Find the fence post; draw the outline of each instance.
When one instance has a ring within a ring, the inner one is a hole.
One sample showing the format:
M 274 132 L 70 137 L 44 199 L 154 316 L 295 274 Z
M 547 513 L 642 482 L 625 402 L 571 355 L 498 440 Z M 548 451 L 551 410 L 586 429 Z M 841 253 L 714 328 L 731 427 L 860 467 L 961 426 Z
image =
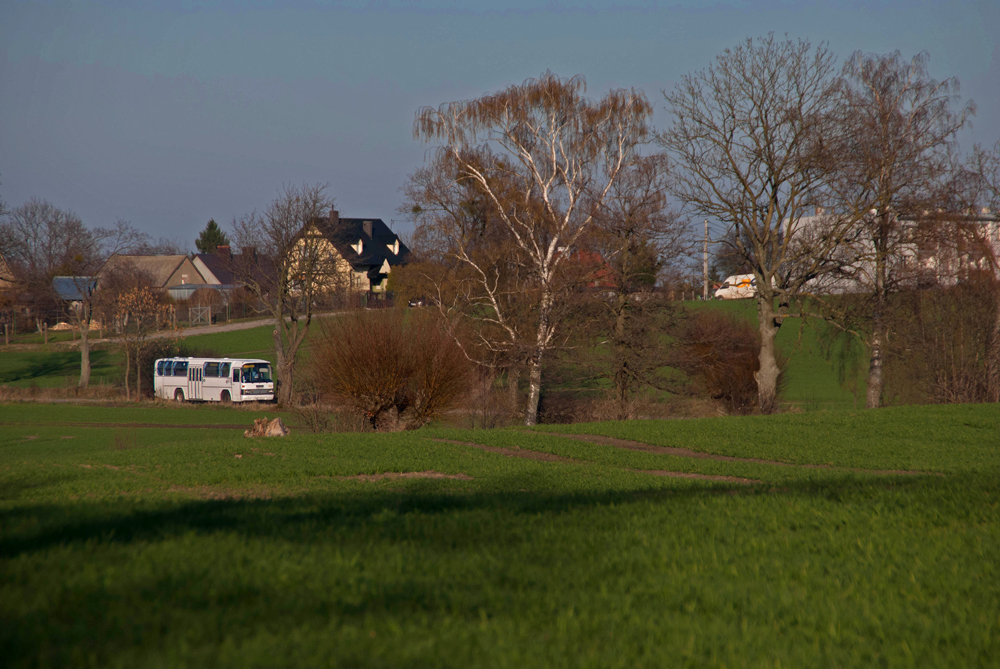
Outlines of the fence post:
M 47 322 L 43 323 L 42 327 L 43 333 L 44 344 L 48 345 L 48 339 Z

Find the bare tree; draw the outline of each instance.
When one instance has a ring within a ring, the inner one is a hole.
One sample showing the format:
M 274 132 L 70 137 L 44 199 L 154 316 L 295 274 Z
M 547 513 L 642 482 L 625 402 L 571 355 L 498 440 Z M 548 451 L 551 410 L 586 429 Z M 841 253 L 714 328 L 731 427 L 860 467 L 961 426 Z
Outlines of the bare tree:
M 898 52 L 881 55 L 856 52 L 845 64 L 835 120 L 840 128 L 827 177 L 835 213 L 825 218 L 847 228 L 837 257 L 841 261 L 837 273 L 866 296 L 863 300 L 848 301 L 854 306 L 850 319 L 863 325 L 852 329 L 869 351 L 867 406 L 871 408 L 882 406 L 884 352 L 889 333 L 889 296 L 911 278 L 919 231 L 914 224 L 942 210 L 952 198 L 947 192 L 953 169 L 952 155 L 957 133 L 975 110 L 971 104 L 956 112 L 958 80 L 934 81 L 927 71 L 929 56 L 923 52 L 907 62 Z M 944 232 L 940 224 L 928 226 Z
M 669 177 L 665 155 L 637 156 L 629 162 L 610 190 L 596 216 L 596 224 L 588 239 L 603 263 L 598 276 L 589 277 L 595 289 L 586 292 L 597 311 L 587 310 L 582 329 L 596 334 L 610 349 L 610 366 L 603 366 L 602 372 L 610 378 L 614 386 L 615 416 L 621 420 L 632 418 L 635 394 L 642 385 L 663 387 L 654 374 L 666 363 L 666 350 L 657 339 L 653 317 L 663 308 L 654 298 L 653 290 L 660 272 L 664 267 L 677 264 L 691 248 L 690 230 L 686 220 L 670 209 L 667 202 L 667 183 Z
M 472 336 L 469 341 L 460 342 L 466 355 L 491 376 L 505 375 L 509 393 L 508 410 L 518 412 L 518 382 L 526 360 L 532 322 L 530 311 L 536 299 L 536 286 L 519 246 L 513 244 L 489 197 L 475 181 L 462 177 L 464 166 L 447 153 L 439 151 L 429 165 L 415 171 L 404 189 L 406 196 L 405 210 L 417 221 L 411 250 L 418 260 L 394 274 L 406 295 L 430 299 L 451 329 L 461 320 L 468 320 Z M 492 156 L 468 150 L 462 162 L 474 162 L 485 172 Z
M 73 327 L 80 330 L 81 371 L 78 387 L 84 389 L 88 387 L 91 373 L 90 348 L 90 331 L 94 318 L 94 310 L 97 287 L 97 275 L 108 259 L 115 255 L 132 252 L 146 242 L 148 236 L 138 231 L 128 222 L 119 219 L 112 228 L 96 228 L 90 231 L 91 244 L 86 253 L 79 253 L 72 258 L 69 269 L 76 289 L 77 295 L 72 308 L 68 310 L 67 315 Z
M 995 313 L 988 342 L 987 361 L 987 381 L 989 402 L 1000 402 L 1000 140 L 989 150 L 976 144 L 967 166 L 967 175 L 971 177 L 971 194 L 967 199 L 974 211 L 974 217 L 993 219 L 984 227 L 976 225 L 972 228 L 976 243 L 993 277 L 995 302 L 994 307 Z
M 52 295 L 52 277 L 69 272 L 76 256 L 87 257 L 94 253 L 95 241 L 92 234 L 75 214 L 59 209 L 47 201 L 35 198 L 11 211 L 4 222 L 0 223 L 0 252 L 7 260 L 11 268 L 32 294 L 40 300 Z
M 337 270 L 331 258 L 324 256 L 322 236 L 307 234 L 314 221 L 332 209 L 333 200 L 325 194 L 326 185 L 286 186 L 262 213 L 254 212 L 233 221 L 234 240 L 241 253 L 232 256 L 233 269 L 240 281 L 257 299 L 258 303 L 274 321 L 273 340 L 276 357 L 277 398 L 282 407 L 292 404 L 294 368 L 299 350 L 309 330 L 318 300 L 329 288 Z
M 779 368 L 775 353 L 775 337 L 800 286 L 824 270 L 826 257 L 837 241 L 836 229 L 821 235 L 802 235 L 796 224 L 805 208 L 813 204 L 824 173 L 825 144 L 836 81 L 833 75 L 834 57 L 823 44 L 815 48 L 805 41 L 779 40 L 771 35 L 725 50 L 707 70 L 685 76 L 672 93 L 663 92 L 674 119 L 671 127 L 659 135 L 659 140 L 676 164 L 672 191 L 692 212 L 718 220 L 739 232 L 733 238 L 741 255 L 751 263 L 757 286 L 757 307 L 761 341 L 757 377 L 760 411 L 775 411 Z
M 564 80 L 549 72 L 537 78 L 473 100 L 448 103 L 438 108 L 423 108 L 417 112 L 413 133 L 426 141 L 442 141 L 437 153 L 457 168 L 457 181 L 471 181 L 483 195 L 492 214 L 488 223 L 496 225 L 535 286 L 531 308 L 534 332 L 527 355 L 529 393 L 525 416 L 526 425 L 536 424 L 542 384 L 542 365 L 546 353 L 554 345 L 559 323 L 557 312 L 559 287 L 571 263 L 571 250 L 594 220 L 595 207 L 601 204 L 635 149 L 648 135 L 648 122 L 652 109 L 642 92 L 615 89 L 596 102 L 584 97 L 585 81 L 580 76 Z M 478 296 L 485 318 L 507 333 L 511 341 L 518 338 L 491 270 L 482 266 L 461 236 L 453 236 L 449 253 L 479 284 Z
M 124 261 L 116 264 L 102 275 L 99 289 L 94 293 L 92 308 L 109 330 L 112 338 L 119 341 L 126 355 L 125 386 L 127 399 L 131 399 L 130 375 L 134 366 L 137 397 L 141 397 L 141 373 L 140 362 L 149 343 L 149 336 L 157 327 L 164 310 L 164 296 L 153 287 L 154 281 L 149 273 L 139 269 L 132 262 Z
M 182 241 L 178 239 L 170 239 L 162 236 L 154 241 L 147 237 L 130 251 L 136 255 L 184 255 L 188 254 L 190 246 L 187 242 Z

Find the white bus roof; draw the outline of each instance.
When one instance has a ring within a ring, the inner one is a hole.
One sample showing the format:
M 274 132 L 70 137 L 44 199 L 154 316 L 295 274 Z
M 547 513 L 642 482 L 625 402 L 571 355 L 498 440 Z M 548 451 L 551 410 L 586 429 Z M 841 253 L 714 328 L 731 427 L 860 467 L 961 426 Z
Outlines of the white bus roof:
M 223 357 L 169 357 L 165 358 L 159 358 L 154 362 L 167 361 L 182 361 L 192 363 L 217 362 L 244 363 L 254 363 L 273 364 L 269 361 L 264 359 L 245 358 L 235 357 L 237 358 Z

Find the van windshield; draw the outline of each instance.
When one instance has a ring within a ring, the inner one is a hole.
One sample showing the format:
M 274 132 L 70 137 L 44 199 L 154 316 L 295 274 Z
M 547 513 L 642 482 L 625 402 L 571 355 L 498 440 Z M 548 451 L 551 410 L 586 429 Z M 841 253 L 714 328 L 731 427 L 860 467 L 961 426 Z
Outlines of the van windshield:
M 241 379 L 243 383 L 266 383 L 271 381 L 271 371 L 269 363 L 251 363 L 242 366 L 242 377 Z

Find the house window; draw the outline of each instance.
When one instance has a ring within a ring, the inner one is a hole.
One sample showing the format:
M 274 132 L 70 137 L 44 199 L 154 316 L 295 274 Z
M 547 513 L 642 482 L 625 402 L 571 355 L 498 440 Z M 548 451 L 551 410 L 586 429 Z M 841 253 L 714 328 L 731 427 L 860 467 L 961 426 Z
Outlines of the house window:
M 355 245 L 352 245 L 355 251 L 360 255 L 363 251 L 363 240 L 359 239 Z

